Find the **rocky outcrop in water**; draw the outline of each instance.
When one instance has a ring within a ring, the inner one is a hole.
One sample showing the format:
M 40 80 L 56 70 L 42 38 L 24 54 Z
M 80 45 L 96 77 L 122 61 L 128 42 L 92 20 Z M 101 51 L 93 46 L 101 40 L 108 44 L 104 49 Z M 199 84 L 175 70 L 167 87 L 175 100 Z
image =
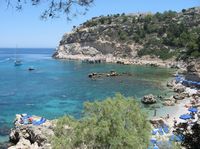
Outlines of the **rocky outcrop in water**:
M 150 94 L 145 96 L 144 96 L 141 101 L 143 102 L 141 103 L 147 104 L 151 104 L 156 103 L 157 100 L 156 99 L 154 95 Z

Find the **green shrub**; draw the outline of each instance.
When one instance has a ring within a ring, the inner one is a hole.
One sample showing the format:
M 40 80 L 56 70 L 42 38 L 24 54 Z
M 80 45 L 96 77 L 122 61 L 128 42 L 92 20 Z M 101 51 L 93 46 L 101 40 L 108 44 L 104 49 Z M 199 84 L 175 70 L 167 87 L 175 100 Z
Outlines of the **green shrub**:
M 167 59 L 171 58 L 176 55 L 176 52 L 170 52 L 169 49 L 165 48 L 156 49 L 156 48 L 154 49 L 148 48 L 148 46 L 144 48 L 139 51 L 138 54 L 140 57 L 146 55 L 152 55 L 156 56 L 161 59 L 163 60 L 167 60 Z
M 200 57 L 200 52 L 198 51 L 193 51 L 191 54 L 192 57 L 196 58 Z
M 133 148 L 142 149 L 147 148 L 149 142 L 150 130 L 150 126 L 147 120 L 147 116 L 141 111 L 140 107 L 134 99 L 130 98 L 126 98 L 120 94 L 118 94 L 112 98 L 107 98 L 106 100 L 99 102 L 89 102 L 85 103 L 84 113 L 84 117 L 80 120 L 76 120 L 72 118 L 64 116 L 58 120 L 57 125 L 55 129 L 56 134 L 52 141 L 53 146 L 55 149 L 66 148 L 73 148 L 80 147 L 85 145 L 90 149 L 99 149 L 106 148 L 110 149 L 129 148 Z

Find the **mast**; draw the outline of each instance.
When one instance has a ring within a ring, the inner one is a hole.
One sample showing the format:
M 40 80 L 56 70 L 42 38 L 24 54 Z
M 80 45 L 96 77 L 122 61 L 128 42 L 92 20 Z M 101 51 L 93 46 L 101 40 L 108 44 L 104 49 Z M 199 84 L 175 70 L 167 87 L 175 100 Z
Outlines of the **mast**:
M 16 43 L 15 54 L 15 61 L 17 61 L 17 49 L 18 47 Z

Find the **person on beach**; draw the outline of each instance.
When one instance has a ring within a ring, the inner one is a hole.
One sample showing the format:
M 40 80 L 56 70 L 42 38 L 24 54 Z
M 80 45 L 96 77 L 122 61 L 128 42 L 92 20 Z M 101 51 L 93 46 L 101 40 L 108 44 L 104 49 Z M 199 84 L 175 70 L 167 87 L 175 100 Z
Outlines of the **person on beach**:
M 24 121 L 21 116 L 20 119 L 19 123 L 22 124 L 24 123 Z
M 167 119 L 171 118 L 170 117 L 168 113 L 167 115 Z
M 167 116 L 163 119 L 167 119 L 166 120 L 170 118 L 169 114 L 167 114 Z
M 156 115 L 157 110 L 155 108 L 154 113 L 154 118 Z
M 175 117 L 174 118 L 173 123 L 174 121 L 174 127 L 178 126 L 177 125 L 177 121 Z
M 190 114 L 192 117 L 192 119 L 195 119 L 195 114 L 196 113 L 192 112 Z

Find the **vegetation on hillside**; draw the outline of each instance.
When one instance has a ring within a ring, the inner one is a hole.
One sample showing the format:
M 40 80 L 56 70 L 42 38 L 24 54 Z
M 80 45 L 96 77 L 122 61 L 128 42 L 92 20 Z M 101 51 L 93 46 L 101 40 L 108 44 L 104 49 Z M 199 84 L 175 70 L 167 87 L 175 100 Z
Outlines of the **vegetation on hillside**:
M 111 41 L 116 43 L 131 44 L 136 43 L 142 45 L 143 49 L 139 49 L 138 56 L 149 55 L 153 55 L 158 57 L 162 59 L 168 59 L 174 57 L 178 59 L 186 59 L 190 57 L 194 57 L 195 58 L 200 57 L 200 8 L 191 8 L 187 10 L 183 9 L 182 12 L 178 13 L 174 11 L 166 11 L 163 13 L 157 13 L 153 14 L 149 13 L 145 14 L 133 14 L 125 15 L 124 13 L 120 15 L 120 14 L 104 16 L 96 17 L 80 25 L 77 29 L 89 28 L 89 33 L 96 36 L 96 39 L 103 39 Z
M 87 146 L 87 148 L 94 148 L 98 149 L 105 148 L 113 148 L 111 149 L 120 148 L 133 148 L 142 149 L 147 148 L 149 141 L 150 124 L 147 120 L 147 116 L 141 111 L 140 107 L 134 99 L 130 98 L 126 98 L 119 94 L 112 98 L 108 98 L 103 101 L 89 102 L 85 103 L 84 116 L 81 120 L 77 120 L 71 117 L 65 116 L 59 119 L 56 126 L 55 131 L 55 136 L 52 141 L 54 149 L 69 148 L 73 148 Z

